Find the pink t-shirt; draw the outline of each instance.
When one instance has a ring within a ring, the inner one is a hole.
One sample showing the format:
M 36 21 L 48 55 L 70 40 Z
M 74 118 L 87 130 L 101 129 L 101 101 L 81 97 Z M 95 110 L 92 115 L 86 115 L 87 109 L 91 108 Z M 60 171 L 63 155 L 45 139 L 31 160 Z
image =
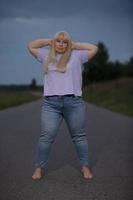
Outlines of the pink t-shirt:
M 83 63 L 87 62 L 89 58 L 88 51 L 86 50 L 72 50 L 71 55 L 66 67 L 66 71 L 67 72 L 63 73 L 56 71 L 56 66 L 52 63 L 50 63 L 48 69 L 48 73 L 44 75 L 44 96 L 56 95 L 60 95 L 73 94 L 77 96 L 82 96 L 82 69 Z M 40 62 L 44 65 L 46 61 L 49 51 L 49 49 L 45 48 L 39 48 L 37 60 Z M 57 54 L 57 60 L 59 59 L 61 55 L 59 54 Z

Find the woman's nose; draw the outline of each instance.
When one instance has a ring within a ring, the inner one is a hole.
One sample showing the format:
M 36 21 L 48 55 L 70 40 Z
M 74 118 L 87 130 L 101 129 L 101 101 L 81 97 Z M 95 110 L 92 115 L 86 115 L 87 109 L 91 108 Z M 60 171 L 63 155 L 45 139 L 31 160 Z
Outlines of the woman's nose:
M 61 42 L 58 44 L 63 45 L 63 41 L 59 41 Z

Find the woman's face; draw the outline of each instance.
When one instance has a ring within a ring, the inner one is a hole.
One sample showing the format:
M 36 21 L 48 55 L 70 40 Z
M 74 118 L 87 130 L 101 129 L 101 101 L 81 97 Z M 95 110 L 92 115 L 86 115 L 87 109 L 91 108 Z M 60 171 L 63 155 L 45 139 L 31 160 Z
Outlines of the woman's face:
M 68 45 L 68 41 L 66 38 L 65 40 L 63 36 L 60 36 L 54 40 L 54 44 L 55 50 L 57 53 L 64 53 L 67 49 Z

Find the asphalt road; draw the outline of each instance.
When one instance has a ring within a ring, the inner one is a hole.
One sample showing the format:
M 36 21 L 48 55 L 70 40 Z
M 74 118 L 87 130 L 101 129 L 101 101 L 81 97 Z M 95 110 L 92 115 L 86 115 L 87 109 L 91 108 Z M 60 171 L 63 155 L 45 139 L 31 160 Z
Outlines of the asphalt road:
M 133 200 L 133 119 L 90 104 L 86 104 L 87 108 L 87 118 L 86 122 L 87 126 L 87 133 L 89 145 L 89 151 L 92 169 L 94 176 L 93 180 L 89 181 L 83 179 L 76 153 L 70 138 L 65 122 L 63 122 L 50 154 L 45 171 L 45 175 L 43 179 L 39 181 L 34 181 L 30 178 L 33 172 L 33 167 L 32 163 L 35 151 L 36 144 L 40 133 L 40 118 L 41 100 L 35 102 L 22 105 L 17 107 L 4 110 L 0 112 L 0 200 Z

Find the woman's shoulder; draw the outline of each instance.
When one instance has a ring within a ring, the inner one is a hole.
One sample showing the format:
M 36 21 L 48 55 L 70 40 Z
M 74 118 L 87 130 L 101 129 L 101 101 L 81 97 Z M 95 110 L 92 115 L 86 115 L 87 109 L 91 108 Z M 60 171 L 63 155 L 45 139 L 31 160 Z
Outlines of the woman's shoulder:
M 72 56 L 73 58 L 77 58 L 81 60 L 82 64 L 83 63 L 87 62 L 89 58 L 88 51 L 89 50 L 78 50 L 74 49 L 76 50 L 72 50 Z
M 50 49 L 45 47 L 46 48 L 43 47 L 38 49 L 38 53 L 42 54 L 46 54 L 49 53 Z
M 47 58 L 45 57 L 47 57 L 50 50 L 49 48 L 45 48 L 43 47 L 38 49 L 37 59 L 41 62 Z
M 85 54 L 88 54 L 88 51 L 86 50 L 80 50 L 74 49 L 73 51 L 72 49 L 71 55 L 74 56 L 80 57 L 81 56 Z

